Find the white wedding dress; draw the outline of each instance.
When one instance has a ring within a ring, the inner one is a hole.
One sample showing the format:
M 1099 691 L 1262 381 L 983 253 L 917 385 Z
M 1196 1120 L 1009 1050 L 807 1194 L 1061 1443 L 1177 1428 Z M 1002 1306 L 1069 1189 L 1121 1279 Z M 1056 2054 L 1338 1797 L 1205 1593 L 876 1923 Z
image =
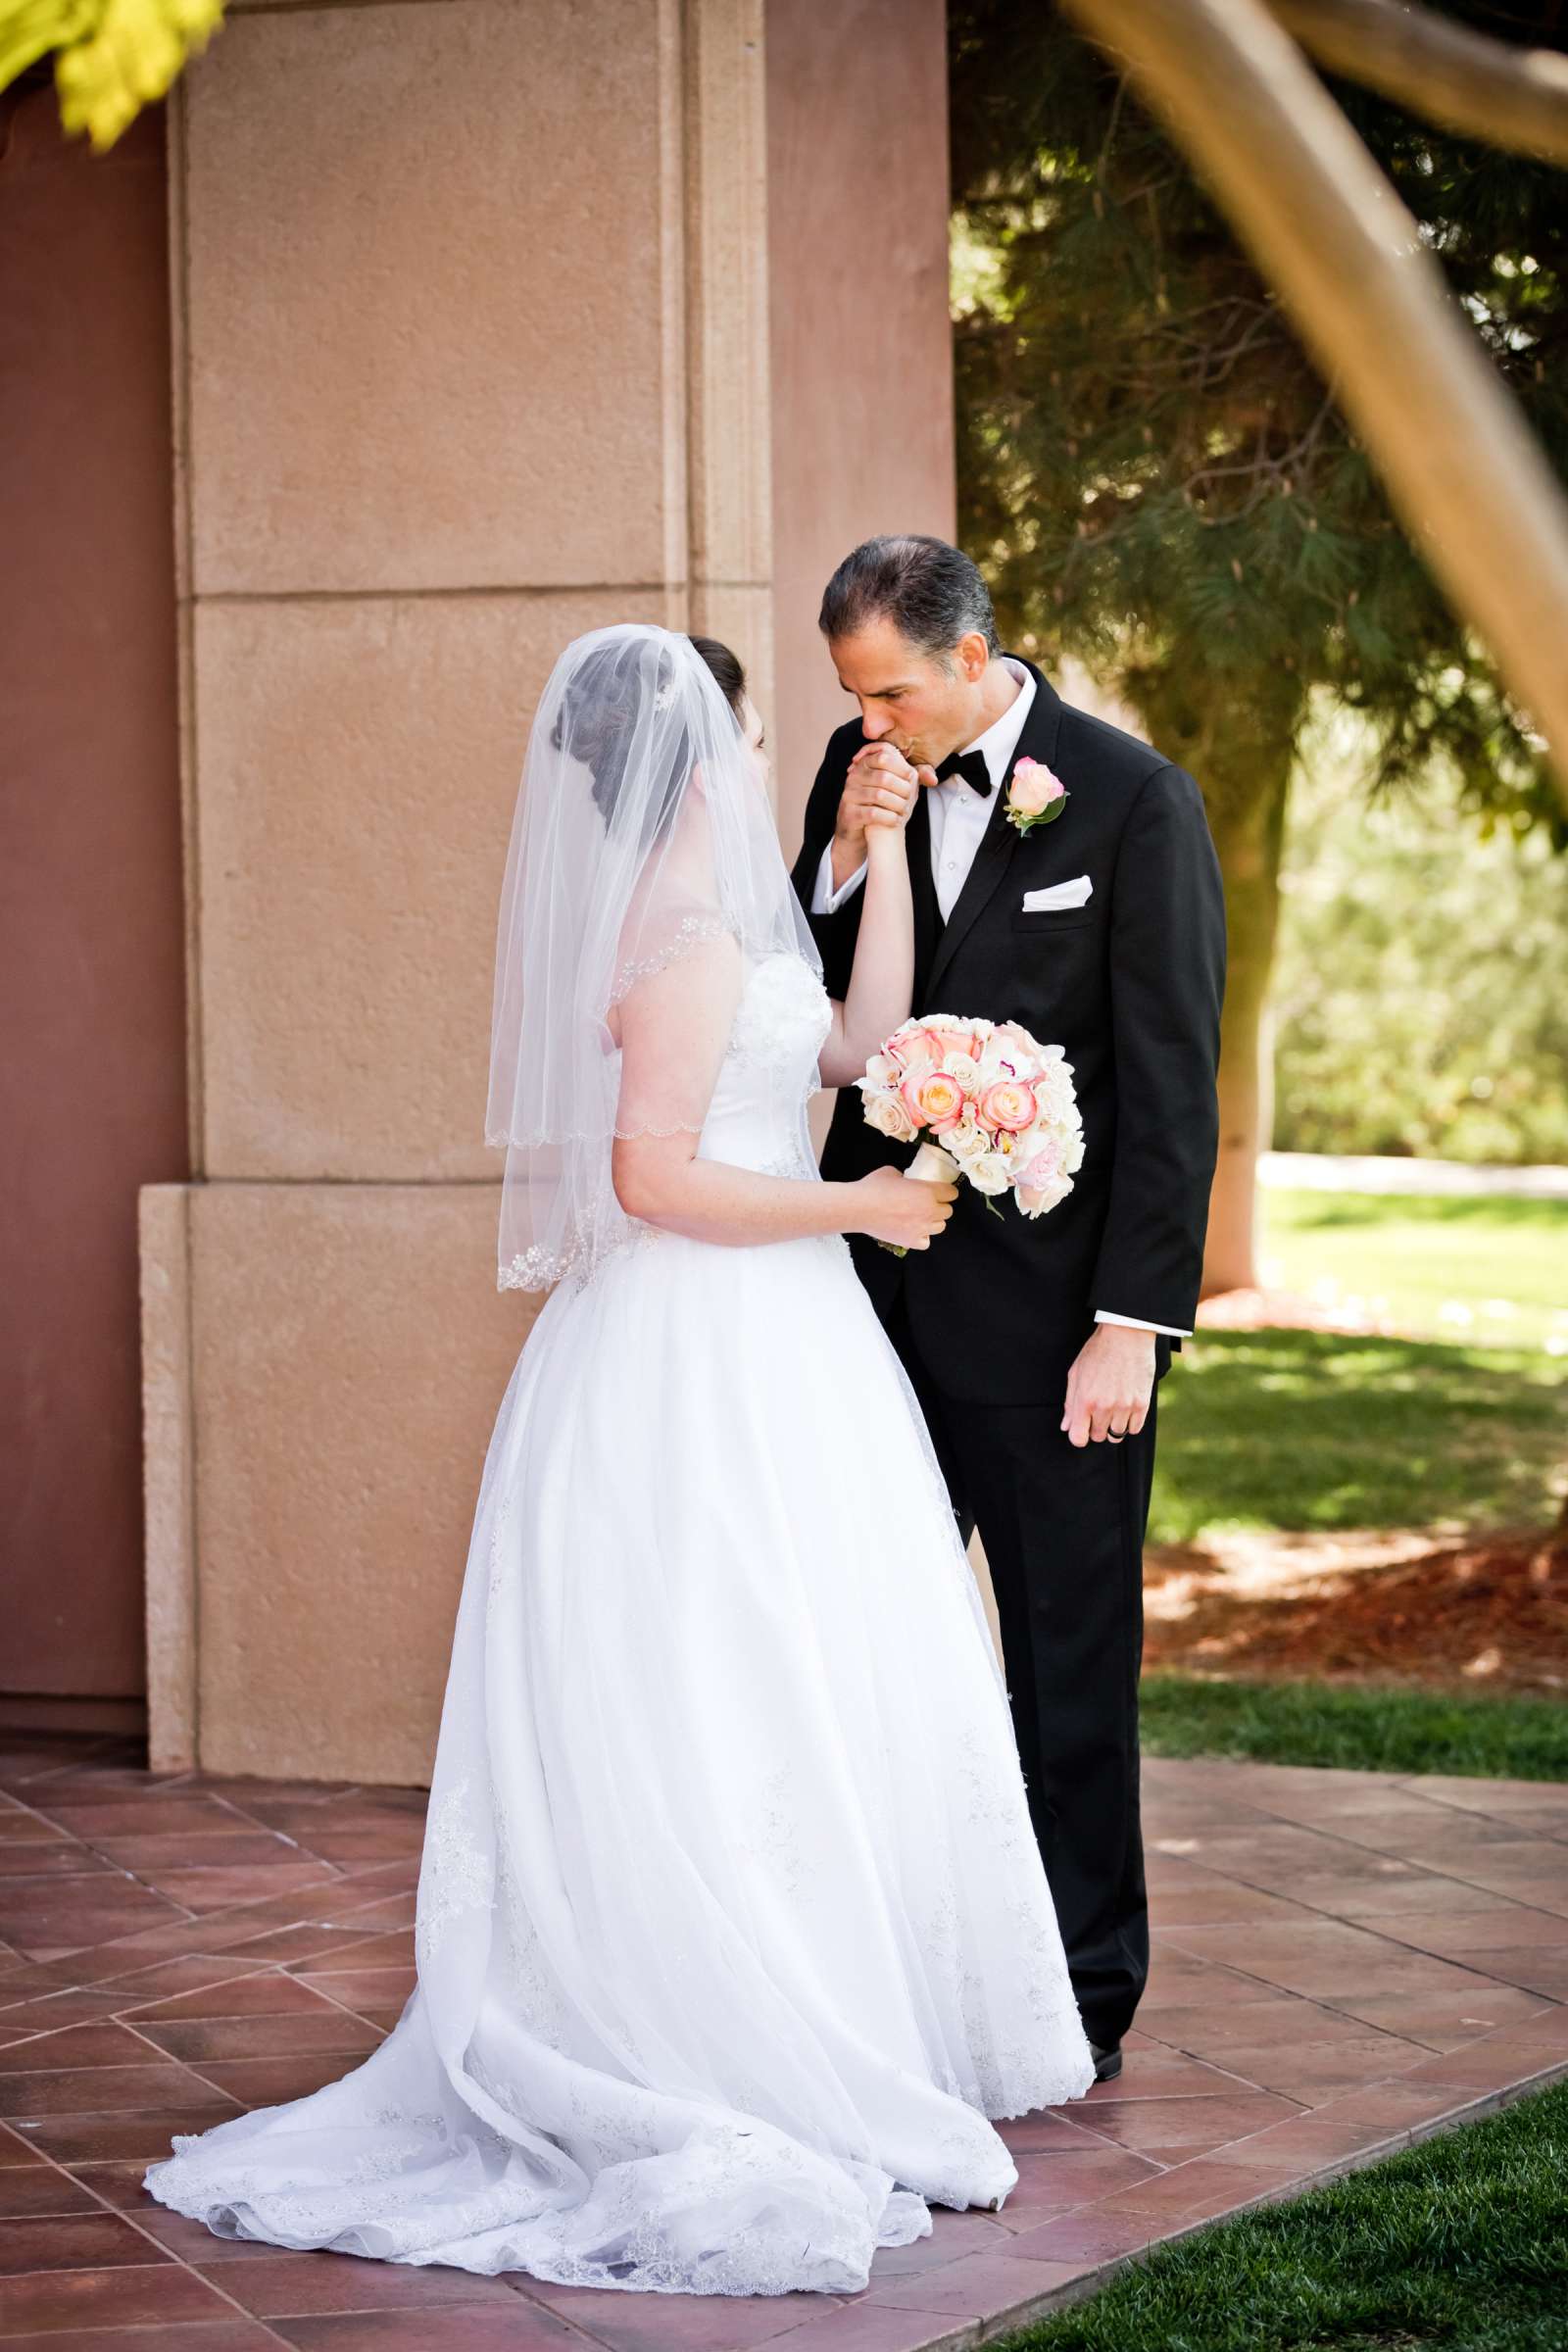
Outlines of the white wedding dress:
M 925 1429 L 839 1237 L 726 1249 L 634 1226 L 632 1242 L 548 1298 L 513 1374 L 489 1444 L 455 1636 L 419 1882 L 416 1988 L 388 2039 L 355 2071 L 312 2095 L 182 2138 L 145 2177 L 156 2198 L 225 2236 L 615 2288 L 736 2294 L 862 2288 L 875 2251 L 928 2232 L 930 2206 L 998 2206 L 1018 2176 L 991 2122 L 1082 2094 L 1094 2075 L 1029 1818 L 1003 1683 Z M 699 1149 L 705 1157 L 814 1180 L 804 1111 L 830 1013 L 818 981 L 798 956 L 780 954 L 751 969 Z

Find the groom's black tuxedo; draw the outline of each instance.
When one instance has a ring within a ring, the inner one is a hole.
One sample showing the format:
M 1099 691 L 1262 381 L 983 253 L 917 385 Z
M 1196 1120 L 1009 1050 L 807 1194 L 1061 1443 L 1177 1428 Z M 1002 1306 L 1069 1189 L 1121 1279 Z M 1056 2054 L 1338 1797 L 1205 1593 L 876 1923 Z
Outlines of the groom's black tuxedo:
M 1016 755 L 1044 762 L 1069 791 L 1060 817 L 1022 836 L 1005 818 L 1004 790 L 994 793 L 988 827 L 947 924 L 942 924 L 931 870 L 926 793 L 922 792 L 906 831 L 916 925 L 914 1011 L 1017 1020 L 1039 1039 L 1065 1047 L 1084 1121 L 1085 1159 L 1071 1195 L 1040 1222 L 1025 1221 L 1008 1202 L 1000 1218 L 966 1186 L 938 1245 L 901 1261 L 862 1236 L 852 1244 L 861 1279 L 880 1307 L 904 1290 L 910 1326 L 950 1394 L 982 1402 L 1059 1401 L 1058 1355 L 1077 1353 L 1098 1310 L 1189 1330 L 1198 1296 L 1216 1140 L 1215 1071 L 1225 935 L 1220 878 L 1198 788 L 1189 775 L 1134 737 L 1063 703 L 1039 671 Z M 811 791 L 795 885 L 808 908 L 850 761 L 865 742 L 858 720 L 833 735 Z M 839 1100 L 822 1166 L 829 1178 L 850 1179 L 885 1162 L 906 1164 L 909 1151 L 865 1125 L 858 1093 L 846 1088 Z M 836 914 L 812 917 L 830 995 L 846 994 L 864 895 L 857 890 Z M 1080 908 L 1025 911 L 1025 894 L 1084 875 L 1093 893 Z
M 1057 819 L 1023 836 L 1005 820 L 1004 779 L 966 880 L 944 924 L 932 876 L 925 792 L 906 833 L 915 909 L 915 1012 L 1012 1020 L 1066 1050 L 1084 1121 L 1085 1158 L 1069 1199 L 1035 1222 L 961 1186 L 952 1222 L 927 1250 L 900 1259 L 860 1236 L 852 1245 L 858 1269 L 915 1385 L 963 1527 L 979 1523 L 998 1600 L 1009 1690 L 1032 1808 L 1088 2032 L 1102 2045 L 1121 2039 L 1147 1976 L 1147 1922 L 1138 1818 L 1137 1685 L 1142 1643 L 1141 1551 L 1153 1459 L 1153 1407 L 1142 1438 L 1073 1448 L 1059 1430 L 1068 1366 L 1093 1331 L 1096 1310 L 1186 1330 L 1194 1323 L 1217 1134 L 1215 1079 L 1226 935 L 1219 871 L 1196 782 L 1146 743 L 1067 705 L 1028 663 L 1036 688 L 1015 752 L 1054 770 L 1070 796 Z M 850 762 L 865 741 L 858 720 L 833 735 L 810 793 L 795 886 L 808 909 Z M 864 1124 L 858 1091 L 842 1092 L 823 1155 L 824 1176 L 845 1181 L 909 1153 Z M 846 995 L 864 893 L 857 890 L 836 912 L 811 917 L 831 995 Z M 1024 895 L 1086 875 L 1092 892 L 1081 907 L 1028 911 Z M 1172 1341 L 1156 1338 L 1156 1371 L 1168 1368 Z

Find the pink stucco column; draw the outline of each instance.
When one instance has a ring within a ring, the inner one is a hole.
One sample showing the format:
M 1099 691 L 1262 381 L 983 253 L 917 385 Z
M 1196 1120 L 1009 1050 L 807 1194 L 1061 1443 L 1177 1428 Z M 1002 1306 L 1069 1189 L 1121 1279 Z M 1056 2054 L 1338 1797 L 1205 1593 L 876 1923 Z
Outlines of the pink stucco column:
M 942 0 L 769 0 L 766 21 L 776 760 L 781 827 L 789 855 L 798 847 L 801 812 L 823 740 L 855 710 L 837 684 L 815 624 L 822 587 L 840 558 L 861 539 L 882 531 L 921 530 L 952 538 L 955 526 L 953 373 L 949 321 L 946 10 Z
M 151 1708 L 156 1760 L 232 1771 L 416 1782 L 427 1768 L 484 1443 L 532 1308 L 493 1289 L 497 1161 L 481 1142 L 496 898 L 527 722 L 560 645 L 606 620 L 642 617 L 733 638 L 780 738 L 783 830 L 796 831 L 808 761 L 840 704 L 813 630 L 826 569 L 866 529 L 951 520 L 951 393 L 946 349 L 942 10 L 930 0 L 332 0 L 307 7 L 232 1 L 229 23 L 179 87 L 172 154 L 186 878 L 191 916 L 193 1181 L 142 1195 Z M 911 190 L 897 189 L 867 146 L 895 124 L 920 138 Z M 871 286 L 905 360 L 900 390 L 863 317 Z

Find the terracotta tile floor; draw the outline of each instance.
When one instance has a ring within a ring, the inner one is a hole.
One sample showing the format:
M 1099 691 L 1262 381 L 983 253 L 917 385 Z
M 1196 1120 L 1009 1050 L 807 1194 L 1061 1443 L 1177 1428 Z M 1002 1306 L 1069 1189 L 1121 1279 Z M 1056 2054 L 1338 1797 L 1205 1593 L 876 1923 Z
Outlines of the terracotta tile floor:
M 792 2352 L 923 2352 L 976 2344 L 1065 2299 L 1149 2244 L 1348 2168 L 1568 2072 L 1568 1789 L 1193 1762 L 1145 1768 L 1156 1960 L 1122 2080 L 1072 2106 L 1003 2126 L 1021 2175 L 1002 2216 L 938 2214 L 933 2236 L 877 2260 L 870 2288 L 856 2298 L 688 2299 L 586 2290 L 231 2244 L 164 2211 L 141 2192 L 140 2172 L 175 2132 L 304 2092 L 343 2073 L 394 2021 L 413 1981 L 411 1926 L 423 1799 L 414 1792 L 150 1776 L 125 1745 L 40 1740 L 0 1744 L 0 2344 L 59 2352 L 258 2352 L 280 2345 L 336 2352 L 529 2352 L 598 2345 L 621 2352 L 723 2352 L 786 2338 Z

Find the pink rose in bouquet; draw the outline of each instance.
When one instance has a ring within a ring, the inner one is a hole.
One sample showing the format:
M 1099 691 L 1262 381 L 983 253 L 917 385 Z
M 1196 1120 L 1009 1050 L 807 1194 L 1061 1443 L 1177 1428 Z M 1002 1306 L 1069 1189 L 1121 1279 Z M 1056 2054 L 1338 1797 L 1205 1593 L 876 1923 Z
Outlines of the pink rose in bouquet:
M 965 1109 L 965 1097 L 958 1079 L 945 1069 L 938 1068 L 917 1073 L 906 1078 L 900 1090 L 904 1106 L 916 1127 L 939 1133 L 956 1126 Z
M 1054 1142 L 1047 1142 L 1029 1162 L 1017 1172 L 1016 1189 L 1020 1208 L 1026 1215 L 1037 1216 L 1057 1203 L 1072 1188 L 1071 1176 L 1065 1173 L 1060 1148 Z
M 882 1052 L 902 1072 L 937 1067 L 943 1058 L 944 1041 L 934 1031 L 921 1024 L 909 1023 L 888 1040 Z
M 949 1066 L 954 1059 L 978 1060 L 990 1032 L 989 1024 L 971 1022 L 936 1014 L 919 1026 L 919 1034 L 935 1040 L 943 1066 Z
M 986 1089 L 979 1102 L 979 1117 L 991 1129 L 999 1133 L 1017 1134 L 1028 1130 L 1037 1118 L 1039 1106 L 1033 1090 L 1027 1082 L 1019 1078 L 1007 1077 L 996 1081 Z
M 1066 1198 L 1083 1157 L 1082 1126 L 1069 1066 L 1058 1045 L 1043 1046 L 1019 1025 L 933 1015 L 902 1027 L 871 1059 L 859 1084 L 866 1120 L 878 1131 L 898 1141 L 919 1140 L 919 1149 L 906 1174 L 926 1180 L 966 1181 L 997 1214 L 996 1197 L 1010 1191 L 1022 1215 L 1035 1219 Z

